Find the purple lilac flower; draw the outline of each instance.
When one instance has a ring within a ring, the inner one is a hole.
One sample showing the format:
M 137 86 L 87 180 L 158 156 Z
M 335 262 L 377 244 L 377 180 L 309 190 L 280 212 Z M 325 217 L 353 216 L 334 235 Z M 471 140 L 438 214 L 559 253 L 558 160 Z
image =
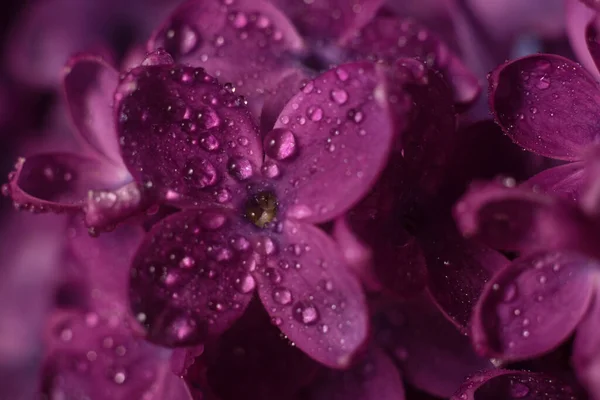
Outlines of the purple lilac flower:
M 600 397 L 597 285 L 597 151 L 589 149 L 595 144 L 597 83 L 582 67 L 558 55 L 534 55 L 507 62 L 490 75 L 490 104 L 496 121 L 470 122 L 461 114 L 477 101 L 480 89 L 477 77 L 525 31 L 551 38 L 563 29 L 562 1 L 532 2 L 435 0 L 420 5 L 379 0 L 207 0 L 85 3 L 54 0 L 28 7 L 13 30 L 9 61 L 13 75 L 35 86 L 55 87 L 63 64 L 64 111 L 44 130 L 64 132 L 51 137 L 60 144 L 39 146 L 35 154 L 19 159 L 3 190 L 20 210 L 69 213 L 54 220 L 56 231 L 40 226 L 44 265 L 25 257 L 11 257 L 0 297 L 5 299 L 0 330 L 7 333 L 0 346 L 2 396 L 32 398 L 36 389 L 48 398 L 151 399 L 426 399 L 585 398 L 577 382 L 550 353 L 559 347 L 570 354 L 577 378 L 591 396 Z M 595 75 L 597 12 L 581 3 L 567 0 L 567 31 L 573 50 Z M 461 198 L 471 181 L 507 175 L 502 184 L 476 184 Z M 16 305 L 27 295 L 34 301 L 27 316 L 19 317 Z M 571 162 L 537 173 L 550 163 L 545 157 Z M 41 51 L 30 51 L 42 31 Z M 29 232 L 29 225 L 3 233 Z M 26 280 L 21 269 L 39 274 Z M 572 353 L 565 343 L 574 332 Z M 61 19 L 47 17 L 58 9 Z

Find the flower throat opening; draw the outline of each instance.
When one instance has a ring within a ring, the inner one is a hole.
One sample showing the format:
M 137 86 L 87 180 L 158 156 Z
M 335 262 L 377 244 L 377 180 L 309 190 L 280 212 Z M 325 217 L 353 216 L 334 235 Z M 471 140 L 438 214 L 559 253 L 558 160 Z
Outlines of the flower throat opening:
M 254 195 L 245 203 L 244 214 L 245 218 L 260 228 L 264 228 L 266 225 L 274 220 L 277 214 L 278 203 L 274 194 L 270 192 L 261 192 Z

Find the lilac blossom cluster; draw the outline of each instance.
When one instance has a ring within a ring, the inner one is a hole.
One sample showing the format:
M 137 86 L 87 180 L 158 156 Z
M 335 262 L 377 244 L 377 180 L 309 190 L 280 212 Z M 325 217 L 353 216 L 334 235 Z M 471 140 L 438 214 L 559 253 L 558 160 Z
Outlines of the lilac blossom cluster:
M 1 191 L 21 213 L 3 210 L 0 249 L 0 400 L 440 400 L 600 400 L 600 117 L 600 0 L 250 0 L 39 0 L 23 6 L 6 36 L 0 91 L 0 132 L 10 131 L 18 155 L 3 151 L 14 163 Z M 33 104 L 45 95 L 43 118 Z

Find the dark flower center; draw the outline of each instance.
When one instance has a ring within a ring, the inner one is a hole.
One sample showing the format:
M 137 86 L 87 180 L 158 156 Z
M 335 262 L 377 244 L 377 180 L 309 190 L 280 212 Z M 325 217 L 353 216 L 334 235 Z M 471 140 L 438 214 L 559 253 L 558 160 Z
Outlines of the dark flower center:
M 261 228 L 265 227 L 265 225 L 273 221 L 276 217 L 278 204 L 277 199 L 273 193 L 269 192 L 260 192 L 260 193 L 253 195 L 245 204 L 244 216 L 255 225 Z

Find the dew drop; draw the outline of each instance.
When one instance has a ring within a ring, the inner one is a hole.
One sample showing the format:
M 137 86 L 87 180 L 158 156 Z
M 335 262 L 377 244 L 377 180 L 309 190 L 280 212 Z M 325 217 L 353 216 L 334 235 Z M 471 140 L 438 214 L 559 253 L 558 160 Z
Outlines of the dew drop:
M 182 258 L 179 264 L 180 268 L 182 268 L 186 269 L 191 268 L 195 265 L 195 261 L 192 257 L 188 256 L 186 256 Z
M 255 289 L 256 283 L 255 279 L 249 274 L 241 278 L 237 278 L 235 282 L 235 286 L 238 291 L 243 294 L 251 293 L 250 292 Z
M 293 315 L 296 320 L 301 323 L 305 325 L 312 325 L 316 324 L 319 320 L 320 316 L 318 311 L 316 307 L 310 304 L 303 302 L 299 302 L 294 305 L 293 311 Z
M 337 77 L 340 81 L 344 82 L 347 80 L 349 76 L 346 70 L 340 67 L 338 67 L 335 71 Z
M 515 285 L 513 284 L 508 284 L 504 289 L 503 294 L 502 301 L 507 303 L 513 301 L 516 297 L 517 293 L 517 289 Z
M 332 100 L 338 104 L 341 105 L 345 104 L 348 100 L 348 94 L 345 90 L 340 88 L 336 88 L 331 91 L 330 95 Z
M 270 160 L 267 160 L 263 165 L 261 168 L 261 171 L 264 176 L 272 179 L 277 178 L 281 173 L 279 166 L 274 162 Z
M 323 109 L 317 106 L 310 106 L 307 110 L 307 115 L 310 120 L 316 122 L 322 120 L 323 116 Z
M 190 181 L 196 186 L 200 188 L 205 188 L 214 185 L 217 181 L 218 175 L 215 167 L 208 160 L 195 158 L 188 161 L 183 169 L 183 175 L 185 180 Z
M 113 378 L 114 383 L 118 384 L 122 384 L 124 383 L 126 379 L 126 375 L 124 370 L 118 370 L 114 373 Z
M 249 249 L 250 247 L 250 241 L 244 237 L 242 236 L 237 236 L 231 240 L 231 244 L 233 248 L 239 251 L 245 251 Z
M 273 300 L 277 303 L 281 305 L 287 305 L 291 303 L 292 301 L 292 296 L 291 292 L 287 288 L 279 287 L 273 291 Z
M 208 230 L 216 230 L 222 227 L 225 223 L 227 219 L 224 215 L 220 213 L 209 212 L 201 215 L 200 220 L 202 227 Z
M 512 384 L 510 391 L 513 398 L 523 398 L 528 395 L 530 391 L 529 387 L 524 384 L 519 382 L 516 382 Z
M 240 29 L 245 28 L 248 23 L 248 19 L 245 13 L 241 12 L 232 12 L 228 17 L 232 24 L 235 28 Z
M 544 90 L 549 88 L 550 86 L 550 80 L 548 76 L 546 75 L 544 75 L 537 81 L 536 86 L 539 89 Z
M 175 51 L 184 56 L 189 54 L 195 50 L 199 46 L 201 39 L 197 31 L 191 26 L 187 24 L 182 24 L 167 30 L 165 34 L 165 41 L 164 46 L 170 53 Z
M 269 132 L 264 139 L 265 147 L 265 151 L 269 157 L 279 160 L 284 160 L 289 158 L 295 154 L 297 145 L 295 135 L 289 130 L 280 128 L 276 128 Z
M 229 174 L 239 181 L 245 180 L 249 178 L 253 175 L 253 168 L 251 162 L 247 159 L 239 157 L 234 157 L 229 160 L 228 164 L 228 168 Z

